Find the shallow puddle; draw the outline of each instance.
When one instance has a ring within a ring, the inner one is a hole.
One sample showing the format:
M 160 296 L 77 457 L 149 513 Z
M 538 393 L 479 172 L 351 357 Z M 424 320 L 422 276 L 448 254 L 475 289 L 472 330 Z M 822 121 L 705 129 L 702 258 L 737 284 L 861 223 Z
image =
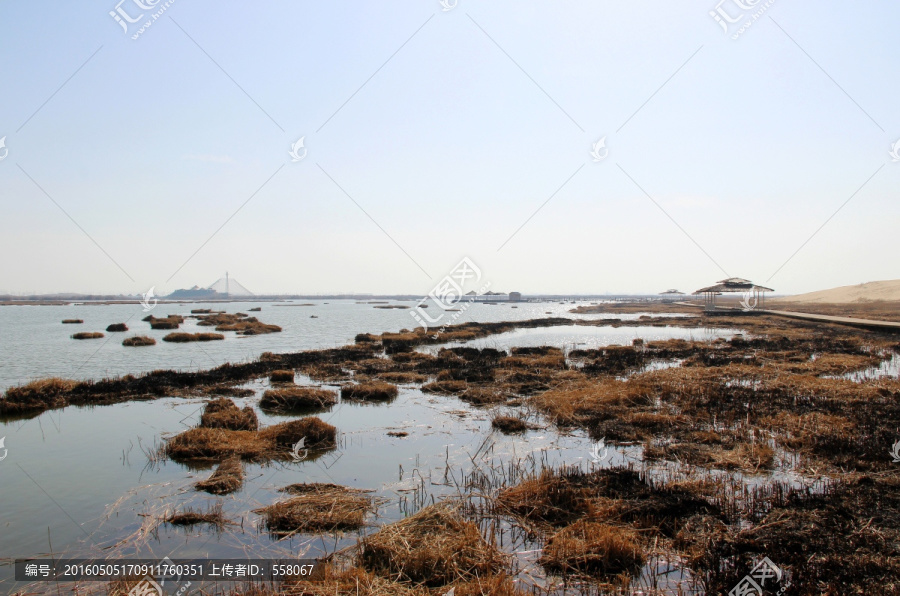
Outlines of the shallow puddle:
M 618 327 L 605 326 L 562 325 L 558 326 L 535 328 L 523 328 L 462 342 L 450 342 L 419 347 L 422 352 L 436 354 L 442 349 L 455 347 L 492 348 L 507 351 L 515 347 L 529 347 L 552 346 L 562 349 L 567 352 L 574 349 L 593 349 L 614 345 L 631 345 L 635 339 L 642 339 L 646 342 L 680 339 L 691 341 L 712 341 L 718 338 L 729 339 L 741 331 L 734 329 L 724 329 L 641 326 Z

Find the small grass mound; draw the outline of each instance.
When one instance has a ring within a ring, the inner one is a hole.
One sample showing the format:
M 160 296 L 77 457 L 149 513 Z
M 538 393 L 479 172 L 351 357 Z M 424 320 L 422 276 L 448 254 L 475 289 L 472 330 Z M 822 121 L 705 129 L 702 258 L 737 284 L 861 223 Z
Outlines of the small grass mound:
M 256 461 L 268 459 L 273 450 L 273 446 L 267 441 L 260 440 L 259 433 L 252 431 L 233 431 L 229 430 L 197 427 L 188 430 L 170 439 L 166 444 L 165 451 L 170 458 L 176 461 L 205 460 L 219 460 L 230 457 L 238 457 L 244 460 Z
M 466 581 L 491 575 L 499 571 L 504 565 L 504 557 L 495 546 L 485 541 L 476 525 L 459 517 L 454 507 L 443 503 L 430 506 L 403 520 L 383 527 L 376 533 L 361 540 L 360 564 L 375 573 L 397 581 L 408 581 L 424 584 L 431 587 L 443 586 L 456 581 Z
M 342 399 L 347 399 L 363 401 L 386 401 L 396 398 L 398 394 L 398 389 L 396 385 L 380 381 L 366 381 L 353 385 L 344 385 L 341 389 L 341 395 Z
M 107 332 L 127 332 L 129 327 L 124 323 L 116 323 L 108 326 L 106 329 Z
M 80 332 L 72 335 L 71 337 L 72 339 L 81 340 L 94 339 L 103 338 L 104 334 L 100 332 Z
M 285 412 L 329 407 L 336 403 L 336 394 L 332 391 L 315 387 L 300 387 L 294 386 L 275 389 L 266 390 L 260 401 L 260 407 L 265 410 L 275 412 Z
M 276 370 L 270 373 L 269 379 L 271 383 L 293 383 L 295 375 L 293 370 Z
M 128 347 L 134 347 L 149 346 L 156 345 L 156 340 L 150 337 L 144 336 L 136 336 L 134 337 L 130 337 L 123 340 L 122 345 Z
M 645 558 L 637 532 L 631 529 L 607 524 L 584 520 L 580 520 L 551 536 L 544 548 L 539 562 L 548 571 L 556 573 L 574 573 L 596 575 L 614 575 L 624 572 L 636 572 L 643 563 Z
M 214 472 L 208 479 L 195 483 L 195 489 L 207 492 L 211 494 L 220 495 L 228 494 L 240 489 L 243 483 L 244 475 L 243 467 L 239 458 L 230 458 L 219 464 Z
M 379 379 L 387 382 L 398 384 L 407 384 L 422 383 L 428 380 L 428 377 L 420 373 L 397 371 L 387 372 L 378 373 L 377 375 Z
M 476 406 L 487 405 L 501 403 L 508 401 L 508 395 L 501 390 L 476 387 L 470 387 L 458 396 L 461 400 Z
M 305 448 L 309 450 L 335 449 L 338 429 L 316 417 L 307 417 L 271 426 L 258 431 L 238 430 L 198 427 L 187 430 L 168 440 L 165 449 L 166 455 L 175 461 L 208 460 L 221 460 L 234 457 L 250 461 L 266 461 L 276 459 L 284 460 L 289 458 L 294 446 L 303 439 Z
M 214 526 L 219 529 L 224 528 L 229 522 L 223 512 L 223 507 L 221 501 L 211 506 L 205 511 L 196 510 L 190 507 L 186 507 L 180 512 L 172 513 L 164 519 L 166 523 L 177 526 L 192 526 L 200 524 L 209 524 Z
M 252 407 L 248 406 L 242 409 L 238 408 L 231 399 L 223 398 L 208 401 L 201 417 L 199 426 L 203 428 L 220 428 L 230 430 L 247 430 L 254 431 L 258 429 L 258 418 Z
M 266 529 L 273 534 L 286 534 L 342 531 L 359 529 L 363 526 L 366 513 L 371 509 L 371 500 L 360 491 L 332 484 L 309 483 L 311 484 L 297 484 L 286 487 L 282 491 L 296 496 L 290 499 L 253 511 L 264 516 Z
M 499 430 L 504 433 L 511 433 L 522 432 L 528 430 L 529 426 L 527 422 L 521 418 L 503 415 L 498 415 L 492 418 L 491 425 L 494 428 Z
M 62 324 L 82 324 L 85 322 L 81 319 L 64 319 L 63 321 L 62 319 Z
M 216 331 L 234 331 L 239 335 L 257 335 L 270 333 L 281 332 L 282 328 L 276 325 L 266 324 L 261 322 L 254 317 L 248 317 L 243 313 L 230 314 L 226 313 L 216 313 L 208 315 L 198 315 L 199 320 L 198 325 L 205 326 L 215 326 Z
M 265 428 L 259 432 L 260 437 L 271 442 L 276 448 L 291 448 L 302 439 L 305 439 L 305 447 L 309 449 L 327 449 L 336 447 L 337 428 L 316 417 L 306 417 L 298 420 L 294 420 Z
M 199 333 L 195 334 L 181 332 L 177 333 L 171 333 L 163 337 L 163 341 L 174 343 L 183 343 L 199 341 L 200 342 L 222 340 L 226 339 L 223 334 L 215 333 Z
M 177 329 L 184 320 L 180 315 L 170 315 L 165 318 L 157 318 L 152 315 L 145 319 L 151 324 L 151 329 L 166 330 Z

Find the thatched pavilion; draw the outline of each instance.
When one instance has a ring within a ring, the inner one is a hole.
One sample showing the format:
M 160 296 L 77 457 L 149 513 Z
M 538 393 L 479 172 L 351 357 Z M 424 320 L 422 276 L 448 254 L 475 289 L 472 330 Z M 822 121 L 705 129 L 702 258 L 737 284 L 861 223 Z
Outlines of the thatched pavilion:
M 717 284 L 697 290 L 692 295 L 703 295 L 706 309 L 711 310 L 716 309 L 716 297 L 724 293 L 738 293 L 746 295 L 741 303 L 745 310 L 751 310 L 759 306 L 760 308 L 764 307 L 765 301 L 765 292 L 772 292 L 775 290 L 763 286 L 757 285 L 750 281 L 742 278 L 729 278 L 724 280 L 720 280 Z

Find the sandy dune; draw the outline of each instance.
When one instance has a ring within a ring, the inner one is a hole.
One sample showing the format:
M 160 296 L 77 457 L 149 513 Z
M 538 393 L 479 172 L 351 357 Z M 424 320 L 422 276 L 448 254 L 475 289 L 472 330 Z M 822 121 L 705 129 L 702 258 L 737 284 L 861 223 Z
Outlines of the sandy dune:
M 771 299 L 773 303 L 818 303 L 843 304 L 882 301 L 900 301 L 900 280 L 889 280 L 872 282 L 851 286 L 845 286 L 803 294 L 775 299 Z

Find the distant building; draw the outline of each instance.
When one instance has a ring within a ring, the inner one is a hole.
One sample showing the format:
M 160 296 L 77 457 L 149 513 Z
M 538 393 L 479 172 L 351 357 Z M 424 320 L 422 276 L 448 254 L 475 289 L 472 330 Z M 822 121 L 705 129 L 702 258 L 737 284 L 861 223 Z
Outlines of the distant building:
M 509 295 L 509 300 L 514 302 L 518 302 L 522 300 L 522 296 L 520 292 L 510 292 Z
M 765 293 L 774 291 L 773 289 L 757 285 L 750 281 L 742 278 L 730 278 L 720 281 L 715 285 L 703 288 L 693 292 L 693 295 L 704 295 L 705 308 L 708 312 L 716 309 L 716 297 L 724 293 L 743 294 L 741 305 L 744 311 L 754 310 L 758 306 L 765 308 Z

